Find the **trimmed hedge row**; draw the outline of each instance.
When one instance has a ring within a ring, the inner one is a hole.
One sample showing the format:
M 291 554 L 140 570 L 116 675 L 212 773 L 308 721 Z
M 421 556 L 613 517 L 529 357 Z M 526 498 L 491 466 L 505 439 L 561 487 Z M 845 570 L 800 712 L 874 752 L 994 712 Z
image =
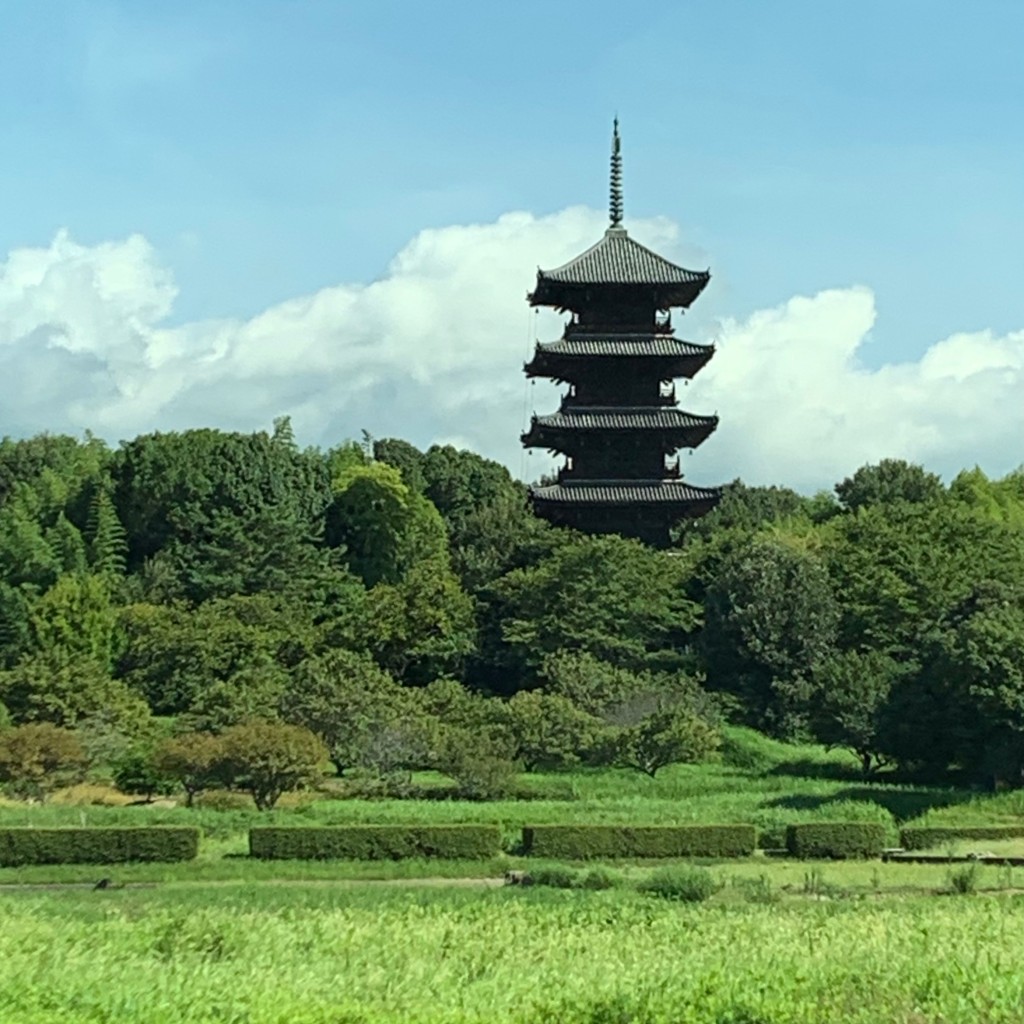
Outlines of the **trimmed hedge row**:
M 197 855 L 200 833 L 197 827 L 155 827 L 37 828 L 25 827 L 0 829 L 0 866 L 17 866 L 39 864 L 66 864 L 83 863 L 108 864 L 145 861 L 164 862 L 193 860 Z
M 900 843 L 905 850 L 912 851 L 927 849 L 940 846 L 959 840 L 998 840 L 1024 837 L 1024 825 L 992 825 L 982 826 L 907 827 L 900 831 Z
M 409 858 L 484 859 L 495 856 L 501 849 L 501 831 L 498 825 L 396 826 L 391 825 L 354 825 L 350 826 L 294 827 L 257 827 L 249 831 L 250 856 L 264 859 L 317 859 L 394 860 Z
M 826 859 L 871 858 L 880 856 L 885 846 L 886 838 L 886 826 L 877 822 L 816 822 L 812 823 L 788 825 L 786 835 L 786 846 L 789 854 L 802 859 Z
M 594 825 L 549 825 L 523 828 L 523 849 L 527 855 L 557 859 L 581 860 L 599 858 L 738 857 L 752 855 L 756 846 L 756 828 L 752 825 L 732 825 L 628 826 Z

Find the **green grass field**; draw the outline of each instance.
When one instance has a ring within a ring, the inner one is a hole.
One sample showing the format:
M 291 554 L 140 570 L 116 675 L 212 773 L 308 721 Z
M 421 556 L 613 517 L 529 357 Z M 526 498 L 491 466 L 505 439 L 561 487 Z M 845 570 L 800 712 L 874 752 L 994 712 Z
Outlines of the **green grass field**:
M 206 886 L 96 893 L 3 896 L 4 929 L 0 930 L 0 1018 L 8 1024 L 377 1024 L 499 1024 L 655 1024 L 805 1024 L 839 1021 L 868 1024 L 1008 1024 L 1021 1021 L 1024 989 L 1024 899 L 986 896 L 870 901 L 810 900 L 766 906 L 740 902 L 680 906 L 624 890 L 594 893 L 541 890 L 342 889 L 307 884 Z
M 195 823 L 205 834 L 198 861 L 179 864 L 37 866 L 0 870 L 0 1020 L 5 1024 L 414 1024 L 549 1024 L 816 1024 L 834 1021 L 911 1024 L 1024 1022 L 1024 868 L 971 867 L 967 894 L 954 895 L 953 866 L 871 862 L 805 863 L 767 855 L 707 865 L 717 892 L 704 904 L 675 903 L 636 891 L 656 866 L 638 861 L 609 867 L 618 887 L 599 892 L 492 885 L 505 869 L 528 866 L 513 850 L 522 824 L 571 821 L 624 823 L 753 822 L 777 841 L 787 822 L 834 819 L 883 820 L 895 839 L 899 824 L 998 824 L 1024 821 L 1022 793 L 987 795 L 958 790 L 862 781 L 850 757 L 813 748 L 785 747 L 735 729 L 723 764 L 668 768 L 654 780 L 622 770 L 524 776 L 519 799 L 493 802 L 318 799 L 265 815 L 252 810 L 0 804 L 0 826 Z M 502 824 L 509 851 L 487 862 L 265 862 L 245 857 L 248 826 L 286 821 L 305 823 L 496 822 Z M 1021 840 L 981 842 L 991 852 L 1017 851 Z M 111 876 L 117 887 L 96 892 L 87 884 Z

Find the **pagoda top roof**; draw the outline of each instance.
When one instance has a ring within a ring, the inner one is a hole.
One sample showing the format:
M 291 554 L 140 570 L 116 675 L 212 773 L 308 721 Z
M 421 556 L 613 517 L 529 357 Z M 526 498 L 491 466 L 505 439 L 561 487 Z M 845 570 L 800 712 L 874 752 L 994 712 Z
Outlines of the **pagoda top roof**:
M 608 227 L 601 239 L 583 253 L 561 266 L 550 271 L 538 270 L 538 289 L 531 298 L 533 304 L 545 304 L 538 295 L 544 282 L 582 285 L 595 284 L 648 286 L 653 285 L 705 285 L 710 278 L 709 271 L 694 271 L 676 265 L 630 237 L 623 226 Z
M 653 289 L 656 308 L 685 307 L 690 305 L 710 280 L 710 271 L 693 271 L 673 263 L 631 238 L 622 224 L 623 212 L 621 144 L 617 118 L 614 124 L 611 164 L 610 225 L 601 239 L 583 253 L 561 266 L 549 271 L 538 269 L 536 289 L 529 296 L 530 305 L 548 305 L 563 308 L 574 308 L 579 287 L 600 286 Z
M 644 504 L 652 505 L 717 503 L 721 496 L 721 489 L 695 487 L 680 480 L 598 480 L 574 483 L 563 483 L 531 488 L 530 493 L 534 500 L 559 503 L 614 506 Z

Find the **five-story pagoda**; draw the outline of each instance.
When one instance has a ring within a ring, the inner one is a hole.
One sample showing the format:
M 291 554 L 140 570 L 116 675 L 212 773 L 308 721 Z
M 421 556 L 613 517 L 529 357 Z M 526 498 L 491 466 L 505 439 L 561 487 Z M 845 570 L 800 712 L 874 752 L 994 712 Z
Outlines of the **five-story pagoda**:
M 623 226 L 620 137 L 615 120 L 611 164 L 610 225 L 600 242 L 558 269 L 538 272 L 536 289 L 527 297 L 532 306 L 549 306 L 571 314 L 561 340 L 537 346 L 532 360 L 524 366 L 527 376 L 552 378 L 570 386 L 557 413 L 534 417 L 522 439 L 524 446 L 546 448 L 567 457 L 555 483 L 530 489 L 534 512 L 550 521 L 593 533 L 614 533 L 639 538 L 658 547 L 668 546 L 670 529 L 679 519 L 700 517 L 719 502 L 720 489 L 695 487 L 682 481 L 677 450 L 697 447 L 716 429 L 718 417 L 694 415 L 677 408 L 674 379 L 693 377 L 713 355 L 714 348 L 674 338 L 670 309 L 689 307 L 708 283 L 711 274 L 680 268 L 630 238 Z

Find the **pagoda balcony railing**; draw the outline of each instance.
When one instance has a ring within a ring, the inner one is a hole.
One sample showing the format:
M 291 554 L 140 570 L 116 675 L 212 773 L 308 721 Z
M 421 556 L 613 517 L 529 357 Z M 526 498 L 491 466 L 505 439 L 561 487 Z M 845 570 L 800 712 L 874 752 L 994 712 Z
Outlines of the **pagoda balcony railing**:
M 582 399 L 571 384 L 568 390 L 563 397 L 560 406 L 563 411 L 576 410 L 585 410 L 593 406 L 608 407 L 622 406 L 631 407 L 676 407 L 677 399 L 675 389 L 660 390 L 653 398 L 649 391 L 632 395 L 614 394 L 590 394 Z
M 585 335 L 600 336 L 622 334 L 674 334 L 671 315 L 658 313 L 653 319 L 634 323 L 617 322 L 599 323 L 581 323 L 575 313 L 565 325 L 564 332 L 566 337 L 572 336 L 576 337 Z

